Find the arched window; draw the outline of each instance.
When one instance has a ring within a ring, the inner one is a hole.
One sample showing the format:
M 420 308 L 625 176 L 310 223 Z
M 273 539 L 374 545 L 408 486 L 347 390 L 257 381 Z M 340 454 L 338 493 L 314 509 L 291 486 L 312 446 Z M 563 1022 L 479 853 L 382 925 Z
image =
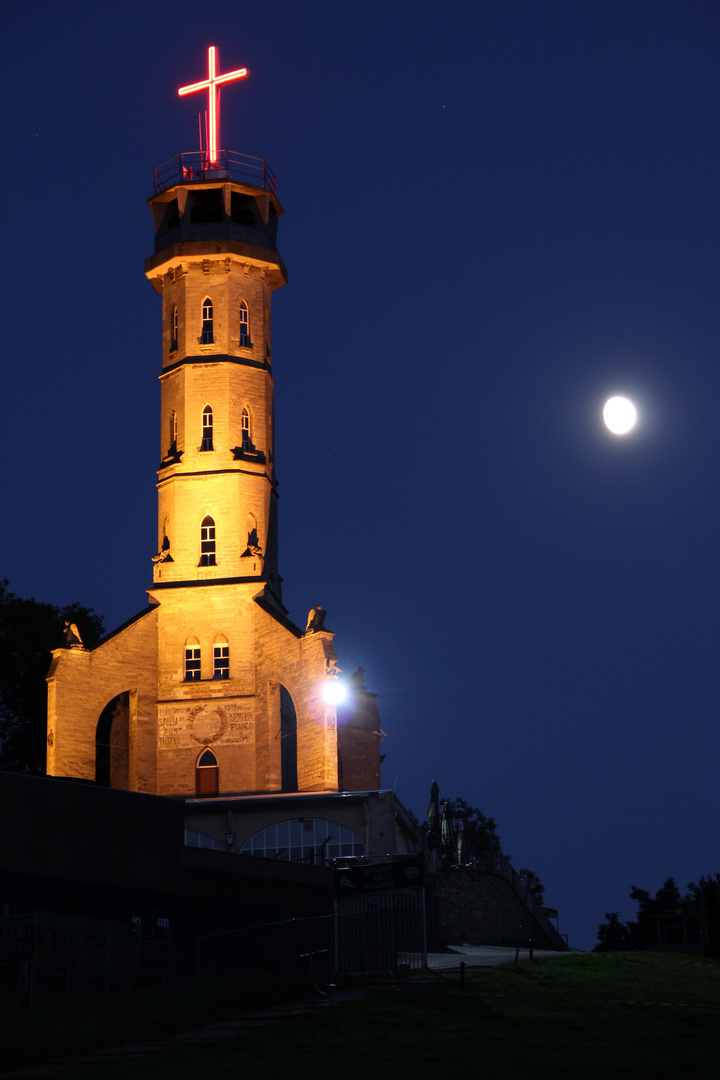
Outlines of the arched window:
M 196 763 L 196 792 L 197 796 L 218 794 L 219 788 L 219 772 L 217 760 L 214 753 L 207 747 L 200 755 Z
M 330 860 L 357 857 L 365 855 L 363 840 L 359 835 L 345 826 L 323 819 L 306 818 L 287 821 L 269 827 L 254 835 L 243 846 L 240 853 L 288 861 L 300 861 L 322 865 Z
M 213 415 L 211 406 L 207 405 L 203 410 L 202 419 L 202 439 L 200 451 L 213 451 Z
M 198 639 L 194 637 L 189 637 L 186 642 L 185 651 L 185 681 L 200 681 L 201 677 L 201 652 Z
M 174 409 L 170 416 L 169 432 L 170 438 L 170 442 L 169 453 L 174 453 L 177 448 L 177 430 L 178 426 L 177 421 L 177 415 Z
M 229 679 L 229 646 L 227 640 L 223 635 L 219 634 L 214 641 L 213 676 L 215 680 Z
M 215 524 L 213 518 L 208 515 L 203 520 L 201 524 L 201 552 L 199 566 L 212 566 L 216 565 L 216 551 Z
M 242 300 L 239 311 L 240 335 L 239 341 L 240 347 L 251 347 L 251 342 L 249 332 L 249 313 L 247 304 Z
M 213 333 L 213 305 L 210 297 L 205 297 L 202 303 L 202 321 L 201 344 L 212 344 L 214 340 Z
M 171 323 L 171 336 L 170 351 L 174 351 L 178 349 L 178 328 L 179 324 L 178 309 L 177 305 L 175 303 L 172 308 Z
M 250 419 L 248 410 L 245 407 L 242 411 L 241 420 L 241 428 L 242 440 L 241 447 L 244 452 L 252 448 L 252 444 L 250 434 Z

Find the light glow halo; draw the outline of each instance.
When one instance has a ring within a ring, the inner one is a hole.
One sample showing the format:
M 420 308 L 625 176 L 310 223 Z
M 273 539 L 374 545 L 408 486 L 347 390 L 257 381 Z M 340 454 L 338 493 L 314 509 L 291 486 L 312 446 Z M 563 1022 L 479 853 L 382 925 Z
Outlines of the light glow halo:
M 633 429 L 637 421 L 637 411 L 635 406 L 628 398 L 621 396 L 613 396 L 606 401 L 603 410 L 603 420 L 609 431 L 617 435 L 625 435 Z
M 343 684 L 336 679 L 330 679 L 326 681 L 323 690 L 323 694 L 325 701 L 329 704 L 336 705 L 340 703 L 345 699 L 347 692 Z

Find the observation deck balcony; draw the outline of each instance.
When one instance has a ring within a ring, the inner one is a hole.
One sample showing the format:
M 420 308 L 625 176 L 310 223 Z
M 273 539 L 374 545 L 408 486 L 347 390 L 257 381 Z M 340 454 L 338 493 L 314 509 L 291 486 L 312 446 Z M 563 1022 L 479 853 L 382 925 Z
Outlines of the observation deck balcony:
M 203 151 L 181 152 L 154 168 L 154 194 L 158 194 L 175 184 L 213 182 L 224 180 L 231 180 L 255 186 L 267 191 L 277 198 L 277 179 L 266 160 L 228 150 L 220 150 L 216 162 L 210 162 L 207 152 Z

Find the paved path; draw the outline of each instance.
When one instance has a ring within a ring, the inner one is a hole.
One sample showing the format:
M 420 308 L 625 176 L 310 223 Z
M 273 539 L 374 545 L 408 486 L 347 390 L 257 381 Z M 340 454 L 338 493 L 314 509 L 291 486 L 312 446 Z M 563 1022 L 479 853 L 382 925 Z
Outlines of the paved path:
M 450 946 L 447 952 L 428 954 L 428 966 L 432 971 L 458 970 L 463 962 L 467 968 L 476 967 L 492 967 L 515 962 L 516 948 L 510 947 L 458 945 L 460 946 Z M 573 955 L 571 950 L 560 952 L 534 949 L 533 954 L 534 960 Z M 519 953 L 519 960 L 530 960 L 529 949 L 520 948 Z

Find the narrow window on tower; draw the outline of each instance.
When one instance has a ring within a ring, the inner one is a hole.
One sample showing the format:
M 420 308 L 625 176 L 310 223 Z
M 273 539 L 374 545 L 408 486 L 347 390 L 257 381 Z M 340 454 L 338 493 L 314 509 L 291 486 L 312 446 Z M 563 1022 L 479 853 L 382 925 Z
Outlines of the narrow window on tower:
M 216 680 L 229 679 L 229 646 L 226 638 L 222 635 L 217 635 L 214 645 L 214 657 L 213 678 Z
M 213 417 L 212 408 L 208 405 L 203 409 L 202 420 L 202 439 L 200 451 L 213 451 Z
M 244 300 L 240 305 L 239 315 L 240 325 L 240 337 L 239 341 L 240 347 L 251 347 L 251 342 L 249 332 L 249 316 L 248 307 Z
M 201 677 L 201 652 L 198 640 L 194 636 L 187 639 L 185 650 L 185 672 L 184 677 L 185 681 L 200 681 Z
M 179 322 L 177 305 L 175 303 L 172 308 L 171 325 L 171 336 L 170 351 L 176 351 L 178 348 L 178 330 Z
M 244 452 L 252 448 L 252 444 L 250 434 L 250 419 L 248 410 L 244 407 L 241 417 L 241 430 L 242 440 L 241 447 Z
M 201 552 L 199 566 L 212 566 L 216 565 L 216 551 L 215 524 L 213 518 L 208 515 L 203 520 L 201 524 Z
M 173 410 L 170 417 L 170 432 L 169 430 L 170 440 L 169 453 L 175 453 L 177 449 L 177 413 Z
M 203 300 L 202 307 L 202 330 L 200 344 L 212 344 L 214 340 L 213 335 L 213 307 L 211 298 L 207 297 Z

